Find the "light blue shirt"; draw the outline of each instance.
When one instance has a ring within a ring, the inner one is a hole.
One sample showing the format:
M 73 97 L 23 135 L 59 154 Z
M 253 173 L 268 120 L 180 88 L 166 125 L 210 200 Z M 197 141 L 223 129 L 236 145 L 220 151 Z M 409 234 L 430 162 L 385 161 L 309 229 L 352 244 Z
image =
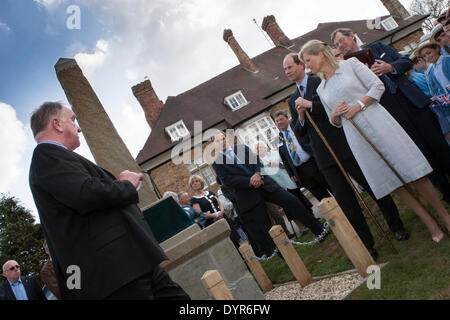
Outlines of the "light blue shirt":
M 19 277 L 18 281 L 14 283 L 13 283 L 8 280 L 8 281 L 17 300 L 28 300 L 28 297 L 26 291 L 22 282 L 21 278 Z
M 293 142 L 296 147 L 296 151 L 301 161 L 300 165 L 306 162 L 310 159 L 311 156 L 305 151 L 303 149 L 299 143 L 295 135 L 290 126 L 288 126 L 287 130 L 285 131 L 281 131 L 285 140 L 287 141 L 288 137 L 287 139 L 286 131 L 288 130 Z M 294 163 L 294 160 L 290 152 L 289 151 L 289 146 L 286 142 L 286 146 L 288 149 L 288 153 Z
M 64 145 L 61 143 L 55 141 L 45 140 L 44 141 L 40 141 L 38 144 L 38 145 L 41 144 L 50 144 L 58 146 L 66 149 L 67 150 L 69 149 Z
M 296 83 L 296 85 L 300 94 L 301 97 L 304 98 L 304 95 L 302 95 L 300 88 L 300 86 L 302 86 L 304 91 L 303 90 L 304 94 L 305 94 L 306 94 L 306 90 L 307 86 L 308 75 L 305 75 L 301 83 L 299 84 Z
M 443 60 L 444 56 L 441 55 L 435 64 L 434 73 L 435 76 L 442 88 L 446 88 L 449 84 L 450 83 L 443 69 Z

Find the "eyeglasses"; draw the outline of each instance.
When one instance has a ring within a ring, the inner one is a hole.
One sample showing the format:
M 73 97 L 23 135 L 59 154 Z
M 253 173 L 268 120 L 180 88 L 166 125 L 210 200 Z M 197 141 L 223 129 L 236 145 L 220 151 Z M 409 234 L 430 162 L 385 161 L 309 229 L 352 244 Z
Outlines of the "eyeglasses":
M 17 268 L 19 271 L 20 267 L 19 265 L 14 265 L 16 266 L 13 266 L 7 269 L 8 271 L 12 271 Z

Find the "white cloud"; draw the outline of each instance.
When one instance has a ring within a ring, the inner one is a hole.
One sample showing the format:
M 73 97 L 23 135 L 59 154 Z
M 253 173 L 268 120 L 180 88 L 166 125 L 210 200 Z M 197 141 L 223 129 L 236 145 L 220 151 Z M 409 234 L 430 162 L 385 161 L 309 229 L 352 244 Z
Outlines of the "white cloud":
M 74 57 L 86 77 L 89 78 L 93 75 L 95 71 L 103 65 L 109 54 L 108 50 L 109 46 L 108 42 L 104 40 L 98 40 L 96 44 L 96 48 L 94 49 L 94 53 L 78 52 Z
M 58 6 L 65 1 L 63 0 L 33 0 L 37 5 L 46 9 L 52 9 Z
M 2 146 L 2 150 L 0 160 L 0 191 L 5 192 L 15 183 L 17 183 L 17 179 L 23 169 L 20 167 L 23 154 L 27 147 L 28 139 L 27 132 L 23 123 L 17 119 L 16 111 L 8 104 L 0 102 L 0 145 Z
M 11 29 L 6 23 L 0 22 L 0 31 L 3 30 L 5 30 L 7 32 L 11 31 Z
M 17 117 L 15 109 L 11 105 L 1 102 L 0 103 L 0 144 L 2 148 L 0 155 L 0 192 L 16 197 L 26 209 L 30 209 L 37 222 L 39 222 L 39 218 L 37 212 L 28 184 L 28 171 L 31 160 L 33 149 L 35 144 L 30 129 L 21 122 Z

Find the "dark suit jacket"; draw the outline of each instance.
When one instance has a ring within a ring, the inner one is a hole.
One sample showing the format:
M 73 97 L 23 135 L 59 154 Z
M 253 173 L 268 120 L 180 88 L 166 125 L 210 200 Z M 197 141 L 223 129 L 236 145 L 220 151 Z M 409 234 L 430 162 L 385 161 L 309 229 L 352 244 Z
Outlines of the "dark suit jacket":
M 320 85 L 321 79 L 316 76 L 308 76 L 307 89 L 304 99 L 312 101 L 312 109 L 310 113 L 312 119 L 317 125 L 337 156 L 339 160 L 343 161 L 348 158 L 354 157 L 349 147 L 343 130 L 335 127 L 330 124 L 328 116 L 316 92 L 317 87 Z M 295 91 L 289 100 L 289 106 L 292 117 L 292 121 L 291 126 L 298 136 L 303 137 L 308 136 L 311 149 L 317 165 L 320 170 L 336 164 L 334 159 L 310 121 L 305 115 L 305 125 L 301 127 L 298 117 L 298 113 L 295 107 L 295 101 L 299 96 L 298 90 Z M 287 158 L 290 160 L 288 153 Z
M 45 296 L 39 283 L 34 277 L 30 276 L 24 276 L 26 277 L 21 276 L 22 283 L 25 289 L 29 301 L 30 300 L 46 300 Z M 3 300 L 16 300 L 16 297 L 7 279 L 2 284 L 3 293 L 4 295 Z
M 259 157 L 254 154 L 246 145 L 238 145 L 233 148 L 235 153 L 241 161 L 245 162 L 250 173 L 245 172 L 238 164 L 228 164 L 226 156 L 221 154 L 217 158 L 212 165 L 217 175 L 223 184 L 235 190 L 235 197 L 238 208 L 238 211 L 241 215 L 250 210 L 260 203 L 264 199 L 259 189 L 269 192 L 273 192 L 281 188 L 273 179 L 266 175 L 262 176 L 265 184 L 260 188 L 255 188 L 251 186 L 250 179 L 253 174 L 261 172 L 261 163 Z
M 103 299 L 124 285 L 149 272 L 167 258 L 155 239 L 138 206 L 138 193 L 130 182 L 116 180 L 114 176 L 76 153 L 51 144 L 40 144 L 34 149 L 29 176 L 29 183 L 52 258 L 62 299 Z M 69 289 L 67 285 L 68 278 L 73 279 L 74 273 L 66 272 L 71 265 L 79 266 L 81 273 L 81 289 Z
M 412 103 L 412 104 L 418 108 L 422 108 L 430 104 L 430 99 L 406 74 L 413 66 L 412 61 L 408 58 L 401 55 L 393 48 L 381 42 L 375 42 L 366 47 L 370 48 L 375 59 L 380 59 L 392 65 L 398 73 L 394 75 L 391 73 L 387 75 L 395 85 L 397 89 L 401 91 Z M 387 92 L 388 88 L 385 83 L 386 90 Z M 383 77 L 379 77 L 383 81 Z

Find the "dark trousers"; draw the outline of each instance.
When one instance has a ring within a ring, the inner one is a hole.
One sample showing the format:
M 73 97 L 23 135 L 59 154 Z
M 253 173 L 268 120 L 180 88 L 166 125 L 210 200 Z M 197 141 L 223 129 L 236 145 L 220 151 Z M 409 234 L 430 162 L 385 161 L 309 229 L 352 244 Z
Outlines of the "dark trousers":
M 396 120 L 415 143 L 427 159 L 434 171 L 428 176 L 435 187 L 443 194 L 445 199 L 450 199 L 450 184 L 447 179 L 450 178 L 450 148 L 443 135 L 436 117 L 429 107 L 420 108 L 416 108 L 408 98 L 399 90 L 394 95 L 389 92 L 384 93 L 380 102 L 385 108 Z
M 295 167 L 297 174 L 300 179 L 300 184 L 310 191 L 316 199 L 317 198 L 320 202 L 323 198 L 330 197 L 330 195 L 326 189 L 330 189 L 326 179 L 318 168 L 314 159 L 315 158 L 310 158 L 307 162 Z
M 307 209 L 303 205 L 298 198 L 289 192 L 279 187 L 275 192 L 267 192 L 262 189 L 257 192 L 261 192 L 262 196 L 265 201 L 262 201 L 255 207 L 239 216 L 242 222 L 251 237 L 257 242 L 258 246 L 262 253 L 269 255 L 273 252 L 276 247 L 272 239 L 269 234 L 269 231 L 272 226 L 271 222 L 266 210 L 265 200 L 266 201 L 274 203 L 282 207 L 286 214 L 298 220 L 312 231 L 317 236 L 323 232 L 323 226 L 315 219 L 313 214 Z
M 152 271 L 127 284 L 106 298 L 106 300 L 190 300 L 189 296 L 180 286 L 170 279 L 169 275 L 160 267 L 156 266 Z
M 365 219 L 358 201 L 352 189 L 337 165 L 325 168 L 324 173 L 334 193 L 336 200 L 365 245 L 369 248 L 373 247 L 373 239 Z M 404 230 L 404 227 L 399 215 L 397 207 L 391 196 L 389 195 L 377 200 L 366 180 L 356 160 L 352 157 L 341 162 L 346 170 L 352 177 L 356 181 L 362 186 L 377 203 L 388 225 L 392 232 Z

